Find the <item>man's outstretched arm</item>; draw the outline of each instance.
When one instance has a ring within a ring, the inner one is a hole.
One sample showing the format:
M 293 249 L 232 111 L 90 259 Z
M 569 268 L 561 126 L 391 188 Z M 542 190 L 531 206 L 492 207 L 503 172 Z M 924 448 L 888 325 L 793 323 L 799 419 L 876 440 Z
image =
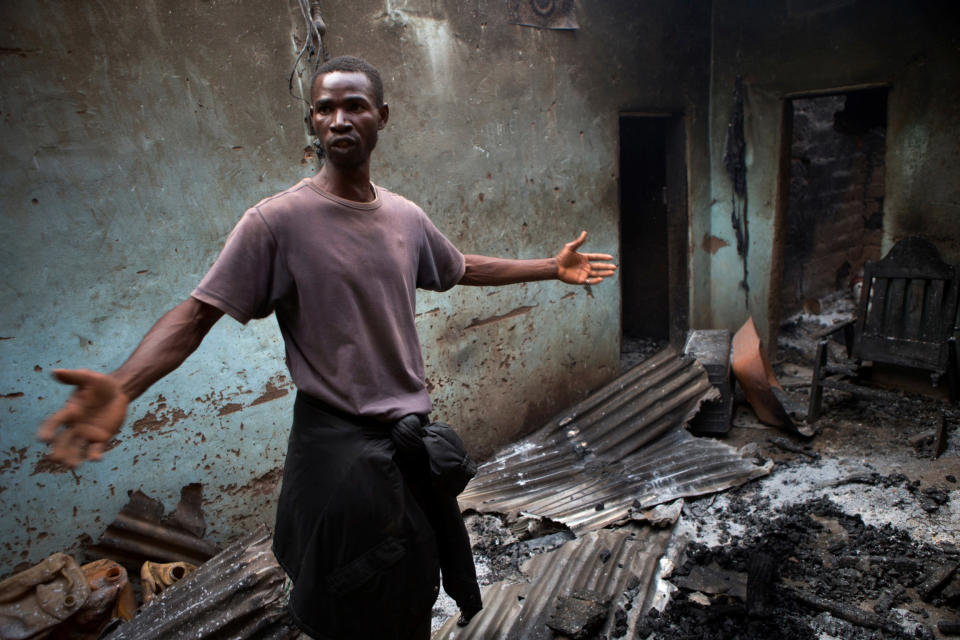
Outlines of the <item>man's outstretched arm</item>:
M 557 279 L 570 284 L 596 284 L 613 275 L 617 267 L 608 261 L 613 259 L 612 255 L 596 253 L 580 253 L 576 250 L 584 243 L 588 234 L 583 230 L 577 239 L 565 245 L 561 251 L 553 258 L 525 260 L 513 260 L 475 255 L 465 255 L 466 266 L 464 274 L 458 284 L 465 285 L 501 285 L 540 280 Z
M 168 312 L 153 326 L 126 362 L 114 372 L 107 374 L 86 370 L 56 370 L 52 373 L 62 383 L 77 387 L 62 408 L 45 421 L 38 431 L 38 438 L 51 444 L 50 459 L 73 467 L 86 460 L 97 460 L 101 458 L 106 444 L 120 429 L 126 416 L 127 405 L 155 382 L 178 367 L 199 345 L 209 330 L 223 314 L 219 309 L 191 297 Z

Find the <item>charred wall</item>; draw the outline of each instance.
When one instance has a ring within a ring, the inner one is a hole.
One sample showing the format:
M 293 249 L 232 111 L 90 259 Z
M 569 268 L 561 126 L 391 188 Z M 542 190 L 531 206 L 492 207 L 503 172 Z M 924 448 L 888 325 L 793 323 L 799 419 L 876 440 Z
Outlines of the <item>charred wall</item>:
M 231 0 L 214 3 L 104 3 L 82 0 L 69 5 L 47 1 L 2 3 L 0 55 L 0 204 L 6 277 L 1 293 L 0 444 L 0 573 L 58 550 L 75 549 L 78 536 L 97 537 L 137 488 L 173 507 L 184 484 L 202 483 L 211 540 L 226 543 L 261 521 L 271 522 L 293 398 L 278 331 L 272 318 L 240 326 L 227 318 L 218 324 L 195 355 L 131 406 L 130 419 L 103 462 L 67 472 L 44 463 L 34 429 L 67 395 L 48 375 L 56 367 L 116 368 L 159 315 L 190 294 L 245 208 L 316 170 L 305 154 L 304 107 L 288 93 L 287 78 L 303 37 L 298 3 Z M 689 146 L 706 147 L 710 3 L 578 2 L 576 31 L 554 31 L 511 24 L 508 3 L 426 0 L 324 1 L 330 53 L 363 55 L 383 70 L 392 120 L 380 139 L 373 169 L 375 181 L 418 202 L 444 232 L 466 252 L 525 257 L 550 256 L 585 227 L 590 251 L 617 248 L 618 115 L 621 111 L 646 110 L 683 115 Z M 419 299 L 418 320 L 437 417 L 455 424 L 480 459 L 616 374 L 619 354 L 619 292 L 617 279 L 592 289 L 543 283 L 499 289 L 461 288 Z M 691 192 L 703 199 L 707 185 L 705 156 L 689 154 Z
M 798 98 L 791 101 L 788 113 L 792 113 L 789 194 L 785 215 L 784 258 L 781 288 L 781 314 L 788 315 L 799 311 L 807 304 L 826 294 L 847 287 L 861 273 L 864 261 L 880 259 L 883 223 L 884 170 L 886 117 L 886 88 L 831 96 Z
M 903 236 L 918 232 L 935 243 L 949 261 L 960 261 L 960 241 L 955 220 L 960 200 L 957 159 L 960 147 L 960 68 L 956 64 L 959 15 L 952 3 L 941 1 L 915 2 L 847 0 L 780 0 L 764 3 L 735 0 L 713 1 L 710 115 L 710 235 L 717 239 L 705 246 L 715 250 L 709 260 L 709 322 L 714 326 L 736 328 L 752 313 L 767 344 L 771 344 L 779 321 L 786 227 L 784 217 L 788 169 L 781 164 L 790 139 L 785 139 L 784 102 L 793 98 L 838 93 L 871 87 L 889 88 L 884 173 L 882 252 Z M 733 191 L 723 160 L 737 77 L 742 78 L 744 89 L 744 133 L 746 148 L 746 199 L 749 239 L 745 252 L 738 251 L 731 219 Z

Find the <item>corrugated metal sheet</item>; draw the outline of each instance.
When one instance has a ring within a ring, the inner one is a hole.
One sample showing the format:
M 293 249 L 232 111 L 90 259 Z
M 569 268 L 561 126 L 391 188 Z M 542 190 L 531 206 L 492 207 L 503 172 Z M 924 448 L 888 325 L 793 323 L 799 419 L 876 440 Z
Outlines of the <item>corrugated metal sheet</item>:
M 287 581 L 271 550 L 272 538 L 267 527 L 261 525 L 248 537 L 230 546 L 181 581 L 164 591 L 148 605 L 144 606 L 133 619 L 118 628 L 104 640 L 241 640 L 245 639 L 278 640 L 301 637 L 286 610 Z
M 456 627 L 456 617 L 452 618 L 432 636 L 433 640 L 545 640 L 555 638 L 555 633 L 545 624 L 557 609 L 558 599 L 577 591 L 588 590 L 604 594 L 613 598 L 607 618 L 596 637 L 609 637 L 615 623 L 617 608 L 623 608 L 628 614 L 629 629 L 622 637 L 633 638 L 633 626 L 652 590 L 657 567 L 671 537 L 672 530 L 646 528 L 634 533 L 626 530 L 592 532 L 553 551 L 533 557 L 522 566 L 521 571 L 530 578 L 530 582 L 512 583 L 503 582 L 488 586 L 483 592 L 484 608 L 465 628 Z
M 131 492 L 130 499 L 96 543 L 85 547 L 86 553 L 95 558 L 109 558 L 122 564 L 132 571 L 139 573 L 143 561 L 166 562 L 184 561 L 198 566 L 218 553 L 220 549 L 202 537 L 205 527 L 201 506 L 200 484 L 191 484 L 182 489 L 180 502 L 173 513 L 164 517 L 162 504 L 139 491 Z
M 752 464 L 731 447 L 711 439 L 693 437 L 683 428 L 704 401 L 718 397 L 703 368 L 692 358 L 681 358 L 670 346 L 628 371 L 531 435 L 484 464 L 460 498 L 462 509 L 513 514 L 521 511 L 559 521 L 578 533 L 605 527 L 641 509 L 683 497 L 719 491 L 769 473 L 770 467 Z

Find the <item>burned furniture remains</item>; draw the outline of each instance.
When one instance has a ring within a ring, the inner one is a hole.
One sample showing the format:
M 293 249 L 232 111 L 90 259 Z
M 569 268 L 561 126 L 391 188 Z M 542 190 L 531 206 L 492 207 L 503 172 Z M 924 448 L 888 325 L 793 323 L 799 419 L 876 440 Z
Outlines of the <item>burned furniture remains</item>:
M 730 330 L 690 330 L 683 351 L 685 355 L 695 358 L 705 369 L 712 385 L 720 394 L 720 399 L 704 401 L 699 413 L 690 421 L 690 430 L 697 435 L 721 435 L 729 432 L 733 405 L 733 395 L 730 356 L 732 336 Z
M 810 394 L 808 420 L 813 421 L 819 416 L 824 387 L 869 395 L 878 393 L 861 383 L 868 377 L 868 362 L 912 368 L 928 372 L 934 387 L 946 376 L 951 398 L 956 403 L 959 394 L 956 339 L 958 330 L 958 284 L 960 280 L 957 267 L 944 262 L 934 245 L 921 237 L 908 237 L 898 242 L 882 260 L 865 263 L 863 286 L 855 318 L 831 328 L 819 337 Z M 847 354 L 853 363 L 836 365 L 827 363 L 829 339 L 842 331 L 846 342 Z

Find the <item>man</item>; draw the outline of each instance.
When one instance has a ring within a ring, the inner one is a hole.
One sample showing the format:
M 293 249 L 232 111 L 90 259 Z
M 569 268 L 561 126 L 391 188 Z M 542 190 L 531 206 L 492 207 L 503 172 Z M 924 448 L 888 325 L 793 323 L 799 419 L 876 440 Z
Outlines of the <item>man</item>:
M 400 446 L 399 427 L 421 429 L 431 408 L 414 320 L 416 287 L 443 291 L 457 284 L 495 285 L 556 278 L 572 284 L 597 284 L 616 270 L 609 255 L 577 253 L 587 234 L 566 245 L 556 257 L 539 260 L 510 260 L 461 254 L 434 226 L 418 206 L 370 182 L 371 153 L 390 116 L 378 71 L 360 59 L 342 56 L 322 65 L 312 81 L 310 123 L 323 148 L 325 161 L 319 173 L 247 210 L 217 260 L 190 297 L 158 320 L 126 362 L 110 375 L 83 370 L 56 370 L 57 379 L 77 387 L 64 406 L 41 426 L 38 437 L 52 444 L 51 458 L 71 466 L 101 457 L 106 443 L 121 429 L 128 403 L 184 361 L 224 312 L 243 323 L 275 313 L 285 343 L 288 367 L 298 390 L 276 522 L 273 551 L 294 582 L 290 611 L 300 627 L 315 638 L 423 639 L 429 636 L 430 610 L 438 591 L 438 567 L 443 569 L 444 588 L 457 600 L 467 621 L 481 606 L 466 533 L 454 498 L 432 490 L 416 447 Z

